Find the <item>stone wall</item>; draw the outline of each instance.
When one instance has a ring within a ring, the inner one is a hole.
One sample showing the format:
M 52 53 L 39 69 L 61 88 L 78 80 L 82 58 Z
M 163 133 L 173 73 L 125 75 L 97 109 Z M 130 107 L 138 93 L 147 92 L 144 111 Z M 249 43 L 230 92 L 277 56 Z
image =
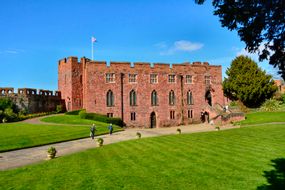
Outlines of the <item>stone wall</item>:
M 52 92 L 54 91 L 44 90 L 40 89 L 40 90 L 29 88 L 19 88 L 17 93 L 14 92 L 14 88 L 4 88 L 0 87 L 0 97 L 7 97 L 11 99 L 17 106 L 20 110 L 25 110 L 29 113 L 49 112 L 54 111 L 56 110 L 56 106 L 64 103 L 61 99 L 61 95 L 59 91 Z

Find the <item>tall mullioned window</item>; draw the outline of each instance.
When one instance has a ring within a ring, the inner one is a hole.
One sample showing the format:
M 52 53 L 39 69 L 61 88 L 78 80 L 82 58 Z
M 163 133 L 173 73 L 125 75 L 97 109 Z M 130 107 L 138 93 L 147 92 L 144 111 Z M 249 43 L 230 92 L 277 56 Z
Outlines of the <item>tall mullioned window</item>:
M 106 83 L 114 83 L 115 81 L 115 74 L 113 73 L 106 73 Z
M 153 89 L 151 96 L 151 105 L 153 106 L 157 106 L 158 105 L 158 101 L 157 92 L 154 90 Z
M 187 93 L 187 103 L 188 105 L 192 105 L 193 103 L 193 96 L 191 91 L 189 90 Z
M 169 75 L 168 76 L 168 82 L 171 83 L 175 83 L 175 75 L 173 74 Z
M 158 75 L 156 74 L 150 74 L 150 83 L 155 84 L 153 83 L 158 83 Z
M 136 83 L 137 81 L 137 74 L 129 74 L 129 83 Z
M 192 75 L 186 75 L 186 84 L 192 84 L 193 82 Z
M 174 105 L 175 103 L 175 94 L 173 90 L 172 89 L 169 93 L 169 105 Z
M 205 76 L 205 83 L 206 85 L 210 85 L 211 83 L 211 77 L 209 76 Z
M 107 93 L 106 98 L 106 103 L 108 107 L 110 107 L 114 106 L 114 96 L 112 91 L 110 89 Z
M 130 106 L 136 106 L 136 100 L 137 96 L 136 98 L 136 93 L 133 89 L 131 92 L 130 90 Z

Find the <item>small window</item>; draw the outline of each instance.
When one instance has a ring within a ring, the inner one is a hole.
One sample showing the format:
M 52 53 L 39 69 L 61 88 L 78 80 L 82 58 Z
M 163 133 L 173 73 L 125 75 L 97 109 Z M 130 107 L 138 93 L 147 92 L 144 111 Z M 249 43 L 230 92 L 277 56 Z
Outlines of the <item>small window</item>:
M 137 74 L 129 74 L 129 83 L 136 83 L 137 81 Z
M 136 106 L 136 93 L 133 89 L 130 93 L 130 106 Z
M 209 76 L 205 76 L 205 83 L 206 85 L 210 85 L 211 83 L 211 77 Z
M 135 112 L 131 112 L 131 121 L 135 121 L 136 119 L 136 113 Z
M 107 117 L 110 118 L 114 117 L 113 116 L 113 113 L 107 113 Z
M 187 104 L 189 105 L 193 105 L 193 99 L 192 92 L 189 90 L 187 93 Z
M 115 81 L 115 74 L 113 73 L 106 73 L 106 83 L 114 83 Z
M 174 105 L 175 103 L 175 95 L 173 90 L 172 89 L 169 93 L 169 105 Z
M 110 107 L 114 106 L 114 96 L 112 91 L 110 89 L 107 93 L 106 98 L 107 101 L 106 102 L 107 106 Z
M 150 74 L 150 83 L 155 84 L 153 83 L 158 83 L 158 75 L 156 74 Z
M 175 119 L 175 111 L 171 110 L 173 111 L 170 111 L 170 119 Z
M 193 118 L 193 110 L 188 110 L 188 118 Z
M 157 106 L 158 104 L 157 92 L 154 90 L 153 89 L 151 96 L 151 105 L 153 106 Z
M 171 83 L 175 83 L 175 75 L 168 75 L 168 82 Z
M 186 84 L 192 84 L 193 83 L 192 76 L 193 75 L 186 75 Z

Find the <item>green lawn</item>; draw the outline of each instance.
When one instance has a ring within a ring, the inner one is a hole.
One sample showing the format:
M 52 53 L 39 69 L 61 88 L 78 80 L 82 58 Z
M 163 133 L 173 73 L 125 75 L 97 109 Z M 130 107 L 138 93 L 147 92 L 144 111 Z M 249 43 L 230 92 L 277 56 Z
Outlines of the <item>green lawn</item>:
M 107 124 L 102 122 L 91 120 L 86 119 L 82 119 L 78 116 L 80 115 L 57 115 L 59 116 L 54 116 L 48 117 L 41 119 L 41 121 L 46 122 L 52 123 L 67 124 L 73 124 L 88 125 L 92 125 L 94 122 L 97 125 L 109 125 Z
M 241 190 L 254 189 L 267 183 L 263 172 L 274 169 L 271 160 L 285 158 L 285 125 L 269 125 L 263 126 L 247 127 L 223 131 L 176 135 L 148 138 L 117 143 L 59 158 L 30 166 L 20 168 L 13 170 L 0 172 L 0 188 L 5 189 L 104 189 L 128 189 L 132 190 L 147 189 L 176 189 L 227 190 Z
M 90 133 L 90 126 L 76 126 L 54 125 L 40 125 L 21 123 L 10 123 L 8 124 L 0 124 L 0 152 L 10 150 L 23 148 L 41 145 L 70 140 L 86 137 L 88 137 Z M 107 124 L 102 125 L 97 125 L 97 131 L 96 135 L 103 134 L 108 132 Z M 122 130 L 121 128 L 114 126 L 114 131 Z
M 250 113 L 246 114 L 246 120 L 239 122 L 237 122 L 244 126 L 245 125 L 259 124 L 264 123 L 281 122 L 285 122 L 285 112 L 253 112 L 255 113 Z

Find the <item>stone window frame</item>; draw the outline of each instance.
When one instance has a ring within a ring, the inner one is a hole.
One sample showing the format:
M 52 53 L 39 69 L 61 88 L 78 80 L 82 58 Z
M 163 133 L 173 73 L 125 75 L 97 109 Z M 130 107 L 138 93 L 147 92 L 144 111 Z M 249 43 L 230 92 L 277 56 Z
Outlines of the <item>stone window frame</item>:
M 174 106 L 175 104 L 175 94 L 173 90 L 172 89 L 169 93 L 169 105 Z
M 135 121 L 136 119 L 136 112 L 131 112 L 131 121 Z
M 173 120 L 175 119 L 175 111 L 174 110 L 170 110 L 170 119 Z
M 188 105 L 193 105 L 194 103 L 193 98 L 193 94 L 191 90 L 188 90 L 186 95 L 187 97 L 186 96 L 187 104 Z
M 113 113 L 107 113 L 107 117 L 109 118 L 113 118 Z
M 129 74 L 129 83 L 137 83 L 137 75 L 135 72 L 134 74 L 130 73 Z
M 174 74 L 169 74 L 168 77 L 168 83 L 176 83 L 176 75 Z M 172 77 L 173 77 L 173 78 L 172 79 Z
M 106 83 L 115 83 L 115 73 L 105 73 L 105 77 L 106 81 L 105 79 Z
M 150 76 L 150 83 L 153 84 L 157 84 L 158 82 L 158 74 L 154 73 L 151 73 Z
M 137 104 L 137 94 L 135 90 L 133 89 L 132 89 L 129 94 L 130 100 L 130 106 L 136 106 Z
M 207 85 L 211 85 L 211 76 L 209 75 L 205 75 L 204 78 L 206 86 Z
M 156 90 L 153 90 L 151 94 L 151 106 L 158 106 L 158 98 Z
M 188 84 L 193 84 L 193 77 L 194 79 L 193 75 L 187 74 L 185 77 L 185 83 Z M 188 77 L 189 77 L 189 78 L 188 79 Z
M 194 115 L 193 109 L 189 109 L 187 113 L 188 113 L 187 117 L 189 118 L 187 119 L 191 119 L 195 116 Z
M 112 90 L 108 90 L 106 96 L 106 103 L 107 107 L 114 107 L 114 94 Z

